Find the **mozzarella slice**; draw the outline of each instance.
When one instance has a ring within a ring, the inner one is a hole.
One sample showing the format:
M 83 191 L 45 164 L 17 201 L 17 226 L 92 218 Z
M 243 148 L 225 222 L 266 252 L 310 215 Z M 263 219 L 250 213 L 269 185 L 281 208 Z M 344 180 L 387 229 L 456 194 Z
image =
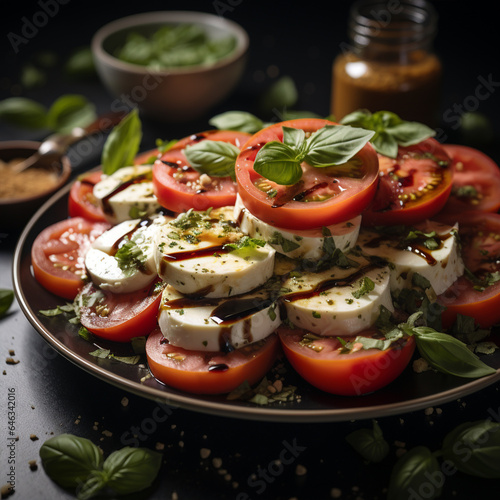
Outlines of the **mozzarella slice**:
M 95 285 L 115 293 L 126 293 L 139 290 L 149 285 L 156 277 L 156 267 L 154 257 L 154 235 L 156 226 L 154 222 L 141 219 L 135 219 L 120 223 L 102 234 L 94 241 L 85 258 L 85 263 L 88 273 Z
M 155 256 L 158 275 L 165 281 L 181 293 L 192 296 L 215 297 L 225 297 L 241 294 L 252 290 L 265 283 L 273 274 L 275 250 L 269 244 L 258 245 L 252 242 L 237 226 L 232 219 L 233 207 L 225 207 L 209 212 L 200 212 L 190 211 L 167 223 L 160 225 L 155 244 L 156 251 Z M 233 249 L 229 245 L 240 245 L 245 241 L 249 244 L 239 249 Z
M 162 208 L 153 192 L 152 171 L 152 165 L 138 165 L 121 168 L 109 176 L 104 176 L 102 180 L 94 186 L 93 193 L 96 198 L 99 202 L 109 222 L 115 224 L 131 219 L 149 216 L 160 212 Z
M 327 270 L 316 273 L 293 273 L 283 284 L 284 295 L 282 299 L 286 309 L 288 320 L 297 326 L 322 336 L 345 336 L 357 334 L 372 325 L 379 316 L 381 306 L 394 311 L 390 291 L 390 271 L 388 267 L 360 256 L 349 255 L 350 259 L 358 265 L 346 269 L 335 266 Z
M 376 255 L 385 259 L 392 264 L 391 277 L 391 290 L 396 291 L 406 288 L 411 288 L 414 274 L 419 274 L 429 281 L 434 291 L 438 295 L 442 293 L 464 273 L 464 265 L 462 260 L 456 235 L 458 230 L 457 226 L 451 226 L 431 221 L 420 224 L 414 228 L 429 236 L 435 232 L 440 242 L 439 246 L 434 249 L 426 248 L 425 243 L 427 238 L 422 235 L 413 239 L 404 238 L 410 232 L 410 228 L 406 228 L 404 236 L 392 236 L 363 228 L 360 232 L 358 244 L 364 253 L 370 255 Z
M 238 222 L 243 232 L 254 238 L 259 238 L 265 240 L 278 252 L 292 258 L 300 258 L 316 260 L 324 256 L 324 250 L 325 234 L 332 237 L 335 247 L 345 252 L 355 246 L 361 224 L 361 215 L 348 221 L 323 228 L 319 228 L 308 230 L 297 230 L 293 232 L 267 224 L 249 212 L 244 206 L 238 194 L 235 206 L 234 217 Z
M 170 344 L 190 350 L 217 351 L 222 351 L 226 352 L 263 339 L 275 331 L 281 321 L 277 304 L 270 293 L 263 289 L 232 298 L 206 299 L 190 299 L 175 290 L 172 286 L 168 285 L 163 292 L 158 318 L 158 324 L 164 336 Z

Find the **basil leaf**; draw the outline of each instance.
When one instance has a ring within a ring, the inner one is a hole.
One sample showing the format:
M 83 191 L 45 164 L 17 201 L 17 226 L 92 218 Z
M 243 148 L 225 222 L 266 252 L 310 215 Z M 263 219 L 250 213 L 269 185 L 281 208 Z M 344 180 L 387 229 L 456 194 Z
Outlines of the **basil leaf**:
M 0 120 L 12 125 L 25 128 L 34 129 L 39 129 L 47 127 L 47 110 L 45 106 L 31 99 L 20 97 L 12 97 L 0 101 Z
M 298 100 L 298 91 L 294 81 L 290 76 L 282 76 L 263 92 L 259 99 L 258 106 L 260 113 L 264 115 L 278 111 L 292 108 Z
M 220 130 L 230 130 L 250 133 L 252 134 L 260 130 L 264 125 L 262 121 L 251 113 L 240 111 L 230 111 L 216 115 L 209 120 L 209 124 Z
M 438 332 L 431 328 L 425 327 L 416 327 L 411 330 L 416 339 L 416 345 L 422 357 L 433 367 L 441 372 L 465 378 L 478 378 L 496 373 L 496 370 L 482 362 L 465 344 L 452 336 L 444 333 Z
M 77 489 L 77 500 L 87 500 L 97 495 L 106 485 L 106 479 L 102 471 L 98 470 L 94 470 L 83 484 L 79 485 Z
M 458 470 L 467 474 L 484 478 L 500 478 L 500 423 L 488 420 L 483 421 L 471 422 L 463 423 L 447 434 L 443 442 L 442 451 L 444 458 L 452 462 Z
M 305 134 L 304 130 L 284 126 L 282 127 L 283 133 L 283 143 L 288 146 L 289 146 L 293 149 L 300 154 L 302 152 L 302 148 L 306 145 L 304 144 L 305 138 Z
M 374 132 L 348 126 L 336 125 L 326 125 L 312 134 L 307 140 L 307 152 L 304 159 L 308 164 L 317 167 L 325 167 L 345 163 L 364 147 L 367 142 L 373 137 Z
M 75 487 L 87 480 L 92 472 L 101 467 L 103 459 L 99 448 L 93 444 L 90 440 L 68 434 L 61 434 L 45 441 L 39 452 L 43 468 L 50 478 L 64 488 Z
M 103 471 L 107 478 L 107 485 L 119 494 L 130 494 L 144 489 L 151 485 L 158 473 L 161 465 L 162 456 L 160 453 L 144 448 L 125 447 L 110 454 L 103 463 Z
M 51 129 L 61 133 L 67 133 L 76 127 L 84 127 L 96 119 L 95 106 L 89 102 L 84 96 L 80 95 L 67 94 L 60 97 L 50 106 L 47 117 L 48 125 Z
M 294 184 L 300 180 L 302 176 L 301 159 L 293 148 L 279 141 L 272 141 L 265 144 L 258 152 L 254 164 L 254 170 L 264 177 L 281 185 L 290 185 Z
M 373 421 L 373 429 L 359 429 L 347 435 L 346 440 L 354 449 L 358 453 L 368 462 L 377 463 L 381 462 L 387 455 L 389 451 L 389 444 L 384 438 L 381 430 L 377 422 Z
M 390 127 L 385 130 L 391 136 L 403 147 L 415 144 L 435 135 L 435 131 L 423 124 L 416 122 L 402 121 L 402 123 Z
M 390 477 L 387 495 L 387 500 L 395 500 L 408 499 L 413 497 L 418 498 L 421 496 L 417 493 L 423 484 L 428 484 L 434 478 L 436 474 L 442 475 L 440 468 L 439 462 L 427 447 L 421 446 L 417 446 L 406 453 L 397 461 L 393 469 Z M 425 489 L 426 494 L 425 498 L 431 500 L 439 497 L 442 490 L 442 479 L 440 476 L 441 482 L 436 482 L 429 484 L 430 487 Z
M 110 175 L 123 167 L 132 165 L 134 159 L 138 152 L 142 138 L 142 126 L 138 114 L 137 108 L 135 108 L 125 116 L 113 129 L 108 136 L 104 145 L 101 160 L 103 174 Z
M 14 292 L 11 290 L 4 289 L 0 289 L 0 318 L 4 316 L 5 315 L 12 304 L 14 299 Z
M 397 114 L 387 111 L 379 111 L 372 114 L 368 111 L 364 110 L 359 110 L 345 116 L 341 121 L 342 124 L 362 128 L 376 132 L 371 142 L 376 151 L 383 155 L 393 158 L 397 157 L 398 149 L 395 145 L 404 147 L 416 144 L 426 139 L 435 135 L 435 131 L 423 124 L 417 122 L 413 122 L 402 120 Z
M 225 177 L 230 176 L 234 178 L 234 174 L 235 162 L 240 150 L 236 145 L 222 141 L 218 141 L 204 140 L 200 142 L 186 147 L 184 153 L 192 168 L 199 172 L 215 177 Z
M 391 158 L 396 158 L 398 151 L 398 144 L 395 138 L 386 132 L 377 132 L 374 136 L 371 142 L 376 151 L 381 154 L 387 156 Z
M 72 52 L 66 62 L 64 67 L 65 73 L 74 78 L 88 78 L 93 76 L 96 74 L 96 70 L 90 46 L 86 45 L 87 46 L 79 47 Z

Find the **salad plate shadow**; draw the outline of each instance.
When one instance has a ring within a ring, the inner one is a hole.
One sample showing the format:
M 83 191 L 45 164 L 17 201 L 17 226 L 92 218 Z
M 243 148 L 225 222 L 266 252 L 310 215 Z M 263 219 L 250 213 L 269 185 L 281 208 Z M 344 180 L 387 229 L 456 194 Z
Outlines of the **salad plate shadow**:
M 97 357 L 91 353 L 99 348 L 108 349 L 113 347 L 103 342 L 92 343 L 79 336 L 78 327 L 60 316 L 48 317 L 38 313 L 42 310 L 52 309 L 64 304 L 64 300 L 46 291 L 34 278 L 31 267 L 31 246 L 37 235 L 46 227 L 67 217 L 67 205 L 70 186 L 66 186 L 46 202 L 34 215 L 20 236 L 14 253 L 13 266 L 13 282 L 15 294 L 22 311 L 37 333 L 60 354 L 83 370 L 108 383 L 134 394 L 168 405 L 198 412 L 242 419 L 281 422 L 325 422 L 344 421 L 402 414 L 455 400 L 481 390 L 500 379 L 500 355 L 498 351 L 483 360 L 497 371 L 489 376 L 473 380 L 450 376 L 430 371 L 415 374 L 410 364 L 399 378 L 384 388 L 376 392 L 357 397 L 335 396 L 319 391 L 302 379 L 290 368 L 286 374 L 286 384 L 295 386 L 298 398 L 291 402 L 276 402 L 263 406 L 240 400 L 229 400 L 225 395 L 209 396 L 189 394 L 166 386 L 152 377 L 143 356 L 138 363 L 130 364 L 108 357 Z M 117 355 L 129 356 L 132 352 L 128 346 L 121 346 Z

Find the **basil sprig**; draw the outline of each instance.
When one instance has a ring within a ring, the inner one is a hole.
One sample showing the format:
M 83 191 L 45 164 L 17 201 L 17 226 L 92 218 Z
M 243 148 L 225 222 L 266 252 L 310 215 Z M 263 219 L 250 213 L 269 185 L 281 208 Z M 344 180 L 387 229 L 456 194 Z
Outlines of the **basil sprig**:
M 346 436 L 346 440 L 353 448 L 358 453 L 367 461 L 373 463 L 378 463 L 385 459 L 389 452 L 389 445 L 384 437 L 381 429 L 377 422 L 373 420 L 372 425 L 372 429 L 360 428 L 350 433 Z
M 277 141 L 271 141 L 265 144 L 257 153 L 254 164 L 254 170 L 264 177 L 281 185 L 291 185 L 300 181 L 302 174 L 301 162 L 305 162 L 311 166 L 321 168 L 344 163 L 351 159 L 355 154 L 361 150 L 374 134 L 375 132 L 353 127 L 340 125 L 326 125 L 306 138 L 304 130 L 283 126 L 283 142 Z
M 200 142 L 186 147 L 184 153 L 192 168 L 201 173 L 204 173 L 212 177 L 224 177 L 231 176 L 234 180 L 235 174 L 235 162 L 240 150 L 236 145 L 222 141 L 204 140 Z
M 414 337 L 419 354 L 435 369 L 443 373 L 465 378 L 478 378 L 496 373 L 495 369 L 486 364 L 468 348 L 466 344 L 449 334 L 437 331 L 433 328 L 418 323 L 423 317 L 423 312 L 419 311 L 411 315 L 406 322 L 395 325 L 388 320 L 390 313 L 382 306 L 377 325 L 384 333 L 386 340 L 378 348 L 388 349 L 392 343 L 405 335 Z M 368 342 L 364 342 L 364 337 L 357 337 L 356 342 L 362 343 L 364 348 L 377 347 Z
M 133 108 L 112 130 L 108 136 L 104 144 L 101 158 L 102 170 L 104 174 L 109 175 L 123 167 L 133 165 L 134 159 L 138 152 L 142 138 L 142 125 L 138 113 L 137 108 Z
M 381 154 L 391 158 L 397 157 L 399 145 L 404 147 L 416 144 L 426 139 L 434 136 L 436 132 L 429 127 L 421 123 L 401 119 L 397 114 L 387 111 L 379 111 L 374 113 L 364 110 L 359 110 L 346 115 L 341 121 L 342 124 L 374 131 L 374 134 L 370 141 L 376 151 Z
M 44 470 L 51 479 L 64 488 L 76 488 L 78 500 L 90 499 L 107 488 L 118 494 L 130 494 L 144 489 L 150 485 L 157 475 L 161 465 L 161 454 L 146 448 L 139 448 L 125 447 L 112 453 L 104 460 L 99 448 L 87 439 L 69 434 L 62 434 L 46 440 L 39 452 Z

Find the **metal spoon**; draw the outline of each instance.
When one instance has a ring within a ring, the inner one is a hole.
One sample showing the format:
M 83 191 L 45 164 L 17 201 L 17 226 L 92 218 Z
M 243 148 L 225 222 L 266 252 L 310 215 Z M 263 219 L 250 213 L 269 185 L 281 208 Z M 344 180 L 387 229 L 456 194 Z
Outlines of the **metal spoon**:
M 66 134 L 56 133 L 49 136 L 42 142 L 36 152 L 16 165 L 12 170 L 16 173 L 21 172 L 29 168 L 36 167 L 42 159 L 50 157 L 59 162 L 60 158 L 65 154 L 70 146 L 88 136 L 109 131 L 120 122 L 126 113 L 122 112 L 113 112 L 99 116 L 93 123 L 83 127 L 76 127 Z

